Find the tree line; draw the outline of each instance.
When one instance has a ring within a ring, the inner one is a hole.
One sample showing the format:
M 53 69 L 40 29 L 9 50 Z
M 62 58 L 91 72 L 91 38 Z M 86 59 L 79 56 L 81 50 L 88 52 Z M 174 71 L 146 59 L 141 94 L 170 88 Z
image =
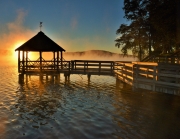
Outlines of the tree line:
M 138 56 L 139 60 L 142 60 L 145 56 L 149 55 L 153 52 L 167 53 L 171 53 L 179 49 L 180 49 L 179 25 L 180 21 L 179 22 L 180 11 L 179 13 L 180 7 L 179 8 L 180 1 L 178 0 L 124 0 L 124 5 L 123 9 L 125 14 L 124 17 L 125 18 L 129 21 L 129 24 L 121 24 L 119 28 L 117 29 L 116 33 L 118 36 L 115 41 L 115 46 L 119 48 L 121 48 L 122 53 L 125 55 L 131 50 L 133 54 L 133 55 Z

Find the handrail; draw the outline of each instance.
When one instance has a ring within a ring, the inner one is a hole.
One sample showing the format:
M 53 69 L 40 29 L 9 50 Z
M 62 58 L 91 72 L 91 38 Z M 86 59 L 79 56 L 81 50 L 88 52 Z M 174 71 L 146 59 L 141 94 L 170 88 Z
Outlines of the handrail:
M 143 62 L 132 62 L 132 65 L 134 66 L 129 66 L 129 64 L 124 64 L 118 65 L 119 63 L 117 64 L 117 68 L 115 71 L 116 76 L 122 80 L 123 81 L 134 86 L 136 88 L 141 88 L 140 84 L 146 86 L 150 84 L 150 87 L 151 85 L 154 91 L 155 91 L 156 86 L 161 86 L 165 85 L 171 87 L 179 87 L 180 89 L 180 65 L 178 64 L 171 64 L 161 63 Z

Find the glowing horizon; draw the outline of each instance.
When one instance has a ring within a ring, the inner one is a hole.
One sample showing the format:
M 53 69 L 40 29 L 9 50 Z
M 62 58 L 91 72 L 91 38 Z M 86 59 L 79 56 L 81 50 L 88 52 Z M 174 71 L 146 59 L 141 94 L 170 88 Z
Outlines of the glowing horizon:
M 43 22 L 41 30 L 50 38 L 68 52 L 82 51 L 91 50 L 104 50 L 114 52 L 120 51 L 121 50 L 115 47 L 116 31 L 121 23 L 125 21 L 123 18 L 123 12 L 121 8 L 123 5 L 123 1 L 112 1 L 106 0 L 92 1 L 88 1 L 84 2 L 79 0 L 73 1 L 74 0 L 66 1 L 55 1 L 57 2 L 47 1 L 45 2 L 41 0 L 36 2 L 34 1 L 27 3 L 22 0 L 15 2 L 12 0 L 0 2 L 0 12 L 5 14 L 0 15 L 0 30 L 1 28 L 0 37 L 0 49 L 14 49 L 17 45 L 27 41 L 37 34 L 40 30 L 39 23 Z M 39 8 L 39 4 L 40 6 L 43 2 L 43 6 L 41 10 Z M 52 10 L 45 10 L 50 9 Z M 11 4 L 8 3 L 11 2 Z

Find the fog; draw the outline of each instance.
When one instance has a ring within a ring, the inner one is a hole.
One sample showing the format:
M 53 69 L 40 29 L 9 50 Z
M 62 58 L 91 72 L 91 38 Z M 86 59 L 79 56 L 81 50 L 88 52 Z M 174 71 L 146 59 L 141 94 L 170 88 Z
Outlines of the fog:
M 138 61 L 138 59 L 132 55 L 124 56 L 122 54 L 114 53 L 108 51 L 100 50 L 88 50 L 90 51 L 74 52 L 64 52 L 63 55 L 64 60 L 70 61 L 71 60 L 96 60 L 113 61 Z M 0 60 L 0 65 L 11 65 L 16 66 L 18 61 L 17 56 L 15 51 L 13 52 L 9 50 L 0 50 L 1 59 Z M 53 58 L 53 53 L 51 52 L 44 52 L 42 55 L 44 60 L 52 60 Z M 30 52 L 29 55 L 29 59 L 32 60 L 37 60 L 39 57 L 39 53 L 37 52 Z
M 135 57 L 131 55 L 125 56 L 121 55 L 123 54 L 113 53 L 108 51 L 100 50 L 88 50 L 90 51 L 74 52 L 65 52 L 63 56 L 65 60 L 98 60 L 113 61 L 136 61 L 139 60 Z

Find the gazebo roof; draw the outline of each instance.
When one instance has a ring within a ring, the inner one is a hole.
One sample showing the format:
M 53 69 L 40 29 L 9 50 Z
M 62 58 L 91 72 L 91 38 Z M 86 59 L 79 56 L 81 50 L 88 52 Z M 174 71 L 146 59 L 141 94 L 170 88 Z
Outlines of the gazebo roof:
M 41 31 L 39 33 L 26 42 L 16 49 L 14 50 L 17 51 L 42 51 L 46 52 L 51 51 L 65 51 L 62 47 L 57 44 L 47 36 Z

